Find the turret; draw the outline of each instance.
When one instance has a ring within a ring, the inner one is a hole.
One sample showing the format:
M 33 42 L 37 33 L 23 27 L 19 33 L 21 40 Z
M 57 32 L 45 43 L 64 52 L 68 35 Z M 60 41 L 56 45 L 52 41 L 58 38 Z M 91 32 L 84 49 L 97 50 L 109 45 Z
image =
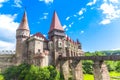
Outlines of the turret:
M 25 39 L 29 37 L 30 36 L 30 32 L 28 24 L 27 15 L 25 11 L 21 22 L 17 30 L 16 31 L 16 39 L 21 38 L 25 38 Z
M 81 44 L 77 38 L 78 49 L 82 49 L 81 46 Z
M 23 56 L 27 55 L 25 53 L 27 52 L 26 39 L 30 36 L 30 32 L 28 24 L 27 15 L 25 11 L 24 14 L 20 24 L 17 30 L 16 31 L 16 52 L 17 64 L 18 64 L 22 63 L 23 59 L 24 61 Z
M 54 12 L 51 24 L 49 32 L 49 39 L 50 39 L 54 36 L 65 37 L 64 29 L 63 28 L 58 17 L 56 12 L 54 10 Z
M 64 53 L 65 55 L 65 47 L 64 43 L 65 39 L 64 41 L 65 35 L 64 30 L 61 24 L 56 12 L 54 10 L 54 12 L 51 24 L 50 29 L 48 33 L 49 33 L 49 40 L 50 40 L 49 44 L 51 56 L 53 58 L 50 58 L 54 60 L 52 60 L 53 66 L 54 64 L 57 68 L 57 64 L 59 55 L 63 54 Z

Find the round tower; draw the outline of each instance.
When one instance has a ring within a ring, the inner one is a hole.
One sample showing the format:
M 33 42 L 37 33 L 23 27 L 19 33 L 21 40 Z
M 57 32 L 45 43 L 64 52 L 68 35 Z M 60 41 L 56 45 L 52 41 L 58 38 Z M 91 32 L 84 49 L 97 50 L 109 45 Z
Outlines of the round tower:
M 20 24 L 17 30 L 16 31 L 16 54 L 17 64 L 21 64 L 24 60 L 23 56 L 24 58 L 26 56 L 27 57 L 26 53 L 27 55 L 27 46 L 26 41 L 30 35 L 30 32 L 28 24 L 27 15 L 25 11 L 24 14 Z

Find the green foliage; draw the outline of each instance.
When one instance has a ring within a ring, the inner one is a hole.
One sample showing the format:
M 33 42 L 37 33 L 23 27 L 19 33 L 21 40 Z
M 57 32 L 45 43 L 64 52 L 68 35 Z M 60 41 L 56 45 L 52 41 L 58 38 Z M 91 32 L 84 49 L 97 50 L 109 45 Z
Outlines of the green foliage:
M 100 51 L 95 51 L 93 54 L 93 56 L 105 56 L 106 54 Z
M 13 80 L 17 79 L 18 75 L 19 75 L 17 69 L 17 67 L 15 66 L 11 66 L 10 68 L 6 69 L 4 73 L 3 73 L 5 80 Z
M 31 65 L 31 67 L 27 74 L 26 73 L 25 80 L 48 80 L 50 78 L 50 74 L 49 70 L 45 67 L 46 68 L 42 68 L 37 66 Z
M 109 71 L 115 71 L 116 62 L 114 61 L 107 61 L 105 62 L 107 65 L 107 67 Z
M 109 50 L 105 51 L 100 51 L 106 54 L 107 55 L 120 55 L 120 50 Z
M 86 51 L 85 56 L 103 56 L 107 55 L 120 54 L 120 50 L 115 50 L 117 51 L 99 51 L 91 52 L 87 52 Z M 107 65 L 109 71 L 113 71 L 120 72 L 120 61 L 105 61 L 105 62 Z M 93 62 L 91 61 L 85 60 L 87 61 L 83 61 L 83 72 L 86 74 L 92 74 L 93 68 L 92 70 Z
M 60 80 L 60 75 L 58 71 L 52 66 L 45 67 L 41 67 L 32 65 L 24 64 L 22 64 L 18 66 L 12 66 L 6 69 L 3 73 L 3 74 L 5 78 L 5 80 Z
M 115 70 L 116 72 L 120 72 L 120 61 L 117 61 L 115 66 Z
M 18 66 L 12 66 L 6 69 L 3 73 L 5 80 L 15 80 L 19 78 L 19 76 L 23 70 L 27 67 L 29 66 L 26 64 L 22 64 Z
M 85 56 L 105 56 L 106 54 L 104 52 L 100 51 L 96 51 L 94 52 L 85 52 Z
M 56 80 L 60 79 L 60 73 L 52 66 L 48 66 L 48 70 L 50 71 L 50 76 L 52 76 L 48 79 L 51 80 Z
M 83 60 L 83 73 L 86 74 L 93 74 L 93 62 L 89 60 L 85 60 L 84 62 Z M 93 53 L 87 52 L 86 51 L 85 56 L 102 56 L 106 55 L 102 52 L 98 51 L 94 52 L 91 52 Z
M 87 61 L 83 61 L 83 73 L 86 74 L 93 74 L 93 67 L 92 69 L 93 65 L 93 62 L 89 60 L 85 60 Z

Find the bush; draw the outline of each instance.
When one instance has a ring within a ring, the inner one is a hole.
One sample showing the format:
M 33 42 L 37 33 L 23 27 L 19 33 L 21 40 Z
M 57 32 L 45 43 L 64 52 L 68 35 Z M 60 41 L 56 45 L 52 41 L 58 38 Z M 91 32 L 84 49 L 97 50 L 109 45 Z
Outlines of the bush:
M 22 64 L 18 66 L 12 66 L 8 68 L 3 72 L 3 76 L 5 77 L 5 80 L 60 80 L 60 74 L 53 66 L 43 67 L 42 67 L 31 65 L 26 64 Z

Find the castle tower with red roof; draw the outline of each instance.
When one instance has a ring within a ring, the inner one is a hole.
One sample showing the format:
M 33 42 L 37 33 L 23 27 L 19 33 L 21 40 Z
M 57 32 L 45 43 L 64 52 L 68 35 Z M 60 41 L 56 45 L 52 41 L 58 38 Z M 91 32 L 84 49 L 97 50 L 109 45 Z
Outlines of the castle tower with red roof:
M 30 35 L 30 32 L 28 24 L 27 15 L 25 10 L 23 17 L 19 26 L 17 30 L 16 31 L 16 59 L 18 59 L 17 62 L 17 64 L 20 64 L 22 62 L 23 58 L 23 57 L 27 52 L 27 50 L 26 52 L 27 48 L 25 44 L 26 44 L 26 41 Z
M 53 47 L 53 49 L 50 48 L 50 54 L 55 56 L 51 56 L 53 60 L 51 61 L 55 63 L 52 64 L 56 66 L 58 60 L 57 60 L 60 54 L 64 53 L 64 46 L 63 48 L 64 44 L 63 44 L 65 40 L 64 41 L 65 35 L 64 30 L 58 17 L 57 13 L 54 11 L 54 13 L 52 19 L 51 25 L 49 31 L 49 38 L 51 42 L 50 41 L 50 45 L 53 45 L 50 47 Z

